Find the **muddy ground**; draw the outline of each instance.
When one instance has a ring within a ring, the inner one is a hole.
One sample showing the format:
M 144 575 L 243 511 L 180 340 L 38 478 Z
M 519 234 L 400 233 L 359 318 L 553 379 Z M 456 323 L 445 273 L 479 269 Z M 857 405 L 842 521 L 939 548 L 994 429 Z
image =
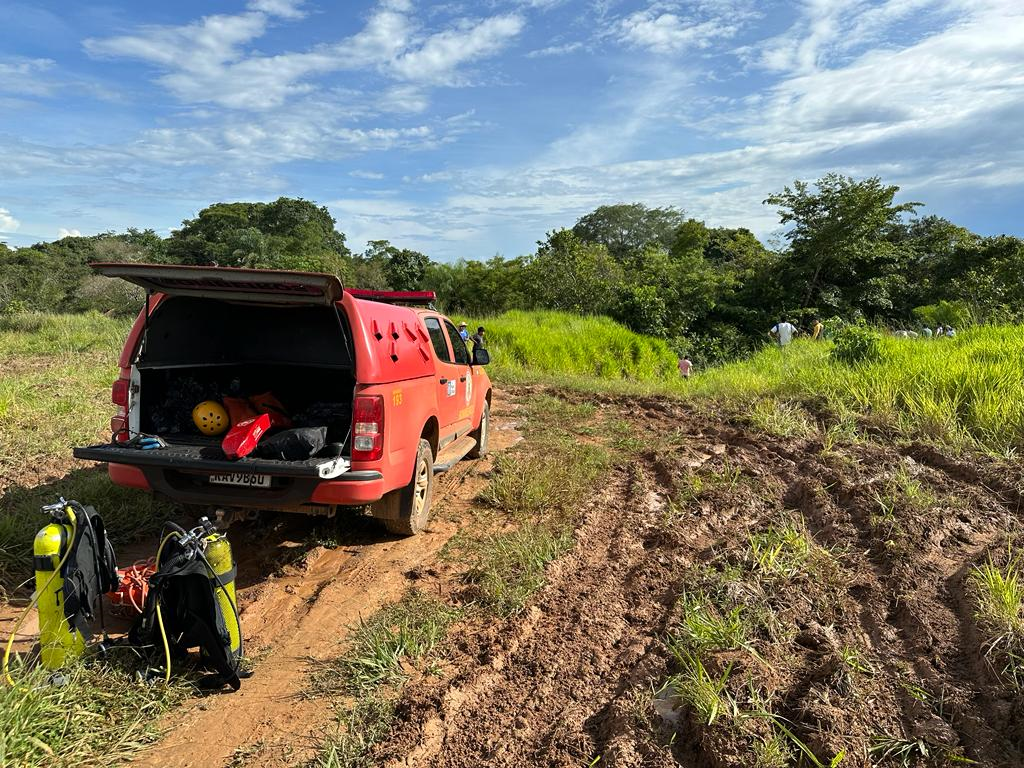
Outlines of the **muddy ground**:
M 521 617 L 454 634 L 442 677 L 426 676 L 406 688 L 399 706 L 400 727 L 372 752 L 375 761 L 389 766 L 627 766 L 946 765 L 1020 766 L 1023 729 L 1018 694 L 985 658 L 965 577 L 975 565 L 1004 553 L 1020 533 L 1020 467 L 953 459 L 920 444 L 897 447 L 862 441 L 823 445 L 821 438 L 770 438 L 669 401 L 603 400 L 597 418 L 633 425 L 621 459 L 593 498 L 579 500 L 585 511 L 573 551 L 550 566 L 548 583 Z M 702 604 L 720 615 L 730 606 L 741 606 L 749 628 L 744 649 L 699 649 L 709 681 L 730 670 L 713 725 L 708 724 L 669 681 L 686 666 L 668 649 L 665 638 L 679 635 L 686 605 Z M 789 526 L 805 534 L 809 554 L 791 570 L 761 568 L 750 554 L 752 539 Z M 436 571 L 434 588 L 459 601 L 458 567 Z
M 1024 720 L 1018 693 L 986 654 L 967 575 L 990 557 L 1004 558 L 1021 533 L 1020 465 L 955 457 L 925 445 L 885 445 L 863 436 L 785 438 L 754 434 L 728 418 L 672 401 L 553 393 L 594 407 L 587 423 L 562 425 L 582 441 L 601 441 L 611 455 L 611 467 L 598 485 L 578 499 L 580 514 L 571 550 L 548 566 L 546 583 L 521 612 L 502 620 L 468 611 L 441 646 L 428 674 L 415 670 L 398 698 L 396 726 L 367 755 L 368 764 L 395 766 L 702 766 L 872 765 L 1024 765 Z M 292 766 L 310 761 L 344 702 L 305 697 L 310 662 L 337 656 L 352 625 L 413 587 L 461 608 L 473 601 L 461 563 L 437 555 L 454 534 L 478 525 L 479 496 L 492 475 L 494 458 L 464 463 L 438 479 L 435 519 L 427 533 L 409 540 L 389 536 L 371 521 L 351 519 L 338 526 L 282 514 L 229 529 L 239 557 L 239 598 L 244 636 L 255 672 L 238 693 L 193 699 L 166 719 L 167 736 L 135 760 L 138 766 Z M 530 439 L 518 444 L 526 404 L 543 393 L 521 389 L 502 393 L 495 401 L 493 448 L 511 455 L 530 450 Z M 733 644 L 680 641 L 695 610 L 719 616 L 734 610 L 744 628 Z M 691 680 L 724 681 L 713 697 L 721 705 L 710 718 L 686 691 Z M 764 558 L 764 547 L 779 541 L 777 557 Z M 776 533 L 799 533 L 797 545 Z

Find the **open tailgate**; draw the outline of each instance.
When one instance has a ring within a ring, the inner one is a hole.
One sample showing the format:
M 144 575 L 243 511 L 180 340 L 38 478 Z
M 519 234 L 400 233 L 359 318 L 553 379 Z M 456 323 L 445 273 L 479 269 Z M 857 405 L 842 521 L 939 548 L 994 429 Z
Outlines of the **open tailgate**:
M 344 457 L 329 458 L 317 457 L 304 460 L 292 461 L 246 457 L 236 460 L 228 460 L 216 446 L 182 445 L 171 445 L 163 449 L 146 450 L 110 443 L 73 448 L 74 457 L 87 460 L 161 469 L 213 474 L 230 473 L 263 474 L 292 477 L 331 479 L 346 473 L 350 465 Z
M 204 266 L 116 263 L 91 263 L 90 267 L 103 276 L 121 278 L 140 286 L 150 292 L 157 292 L 172 296 L 186 296 L 221 299 L 230 301 L 286 305 L 330 305 L 342 298 L 343 286 L 336 276 L 323 273 Z

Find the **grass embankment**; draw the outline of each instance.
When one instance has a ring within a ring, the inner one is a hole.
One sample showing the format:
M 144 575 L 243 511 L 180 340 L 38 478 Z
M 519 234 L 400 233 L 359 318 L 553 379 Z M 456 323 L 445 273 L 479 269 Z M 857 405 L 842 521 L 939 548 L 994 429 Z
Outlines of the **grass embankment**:
M 589 377 L 607 380 L 662 381 L 671 377 L 677 370 L 677 359 L 664 341 L 635 333 L 608 318 L 600 316 L 583 317 L 555 311 L 511 311 L 479 322 L 486 327 L 487 343 L 493 362 L 490 370 L 497 379 L 508 381 L 547 375 Z
M 741 407 L 758 420 L 767 420 L 772 413 L 799 433 L 800 413 L 794 413 L 792 405 L 805 406 L 813 412 L 833 418 L 836 423 L 862 421 L 892 434 L 948 444 L 958 449 L 978 449 L 1006 456 L 1024 447 L 1024 378 L 1021 373 L 1021 361 L 1024 357 L 1024 326 L 988 326 L 966 330 L 954 339 L 913 339 L 881 338 L 879 360 L 848 364 L 831 359 L 831 344 L 800 341 L 783 350 L 768 348 L 747 360 L 711 369 L 692 380 L 687 394 Z

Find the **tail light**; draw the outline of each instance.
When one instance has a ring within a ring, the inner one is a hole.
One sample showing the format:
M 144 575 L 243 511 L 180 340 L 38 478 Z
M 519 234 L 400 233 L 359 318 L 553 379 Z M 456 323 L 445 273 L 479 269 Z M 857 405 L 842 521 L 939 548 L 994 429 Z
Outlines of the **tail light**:
M 111 399 L 114 404 L 126 409 L 128 408 L 130 380 L 126 378 L 120 378 L 113 382 Z
M 373 461 L 381 459 L 383 454 L 384 410 L 383 396 L 377 395 L 359 395 L 355 397 L 353 408 L 353 439 L 351 457 L 353 461 Z
M 126 429 L 126 424 L 129 400 L 130 380 L 126 378 L 119 378 L 112 384 L 111 400 L 117 407 L 115 416 L 111 420 L 111 428 L 115 442 L 123 442 L 129 439 Z

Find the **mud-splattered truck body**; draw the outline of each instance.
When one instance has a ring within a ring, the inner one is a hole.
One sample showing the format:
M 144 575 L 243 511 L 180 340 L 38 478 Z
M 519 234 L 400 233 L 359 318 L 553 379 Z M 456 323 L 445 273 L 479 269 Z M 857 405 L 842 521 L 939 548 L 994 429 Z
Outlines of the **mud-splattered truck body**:
M 469 351 L 453 323 L 429 305 L 429 294 L 345 290 L 336 277 L 319 273 L 138 264 L 97 264 L 98 273 L 135 282 L 146 290 L 146 304 L 132 327 L 119 360 L 120 374 L 114 385 L 110 443 L 74 449 L 76 457 L 108 462 L 110 478 L 119 485 L 153 491 L 180 503 L 234 510 L 283 510 L 331 515 L 339 506 L 364 506 L 397 533 L 415 533 L 426 524 L 433 475 L 464 457 L 486 451 L 492 385 L 482 366 L 487 362 L 486 350 Z M 328 448 L 307 459 L 287 461 L 249 456 L 230 462 L 219 449 L 219 439 L 202 435 L 182 416 L 182 398 L 234 391 L 269 391 L 293 413 L 308 412 L 306 424 L 320 416 L 333 433 Z M 168 447 L 142 451 L 129 443 L 137 434 L 157 434 Z

